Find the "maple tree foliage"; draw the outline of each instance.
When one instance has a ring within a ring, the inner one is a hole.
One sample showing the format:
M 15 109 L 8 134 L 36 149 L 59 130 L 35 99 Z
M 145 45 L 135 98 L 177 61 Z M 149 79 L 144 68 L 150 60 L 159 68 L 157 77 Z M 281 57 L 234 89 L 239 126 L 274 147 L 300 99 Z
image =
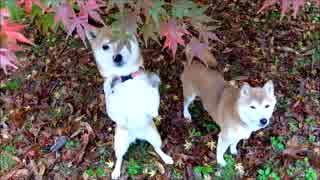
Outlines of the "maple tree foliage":
M 56 9 L 56 14 L 54 19 L 56 23 L 60 22 L 60 20 L 63 24 L 67 32 L 68 36 L 72 34 L 73 31 L 77 31 L 76 32 L 80 38 L 84 43 L 85 45 L 85 31 L 90 29 L 91 27 L 88 22 L 88 18 L 90 17 L 95 20 L 101 23 L 103 23 L 103 21 L 98 12 L 100 7 L 103 6 L 103 1 L 98 0 L 94 0 L 82 1 L 78 0 L 77 2 L 80 7 L 80 11 L 76 14 L 71 5 L 68 1 L 64 0 L 59 5 Z
M 281 18 L 285 17 L 284 16 L 288 11 L 292 4 L 293 14 L 293 15 L 295 19 L 300 9 L 306 2 L 306 0 L 265 0 L 263 3 L 262 7 L 259 9 L 258 13 L 260 13 L 266 10 L 270 7 L 278 3 L 280 3 L 281 11 Z M 320 0 L 313 0 L 319 6 L 320 8 Z
M 32 5 L 35 4 L 43 10 L 45 11 L 49 10 L 39 1 L 41 0 L 18 0 L 16 3 L 21 6 L 22 5 L 24 5 L 25 10 L 27 13 L 31 13 L 32 11 Z
M 141 35 L 146 45 L 150 39 L 160 43 L 159 39 L 164 39 L 163 49 L 168 49 L 174 57 L 179 46 L 184 47 L 188 63 L 195 57 L 205 62 L 204 56 L 208 51 L 208 45 L 210 40 L 221 43 L 225 43 L 214 33 L 214 29 L 207 25 L 213 22 L 211 18 L 205 15 L 206 7 L 204 1 L 194 1 L 178 0 L 169 2 L 162 0 L 112 0 L 108 1 L 100 0 L 58 0 L 54 1 L 28 0 L 17 0 L 16 5 L 22 7 L 26 13 L 30 14 L 34 13 L 32 8 L 34 5 L 40 8 L 44 16 L 51 13 L 54 17 L 51 24 L 47 24 L 47 31 L 49 26 L 55 26 L 61 23 L 69 38 L 74 32 L 85 43 L 85 32 L 94 27 L 87 22 L 91 19 L 101 24 L 105 25 L 104 21 L 101 16 L 103 7 L 105 12 L 109 12 L 115 21 L 111 24 L 113 30 L 118 28 L 117 32 L 117 36 L 124 45 L 129 44 L 123 39 L 131 37 L 128 33 Z M 10 67 L 16 60 L 13 52 L 21 49 L 16 43 L 17 41 L 29 44 L 33 43 L 20 33 L 24 26 L 15 23 L 11 23 L 7 20 L 9 13 L 6 9 L 2 9 L 0 18 L 2 27 L 1 33 L 7 43 L 2 42 L 1 49 L 1 53 L 2 61 L 1 68 Z M 265 0 L 257 13 L 261 13 L 278 3 L 281 8 L 281 19 L 291 8 L 295 18 L 299 11 L 308 0 Z M 316 2 L 320 7 L 320 0 L 311 0 L 308 2 Z M 4 64 L 4 57 L 11 57 L 6 59 Z M 197 32 L 190 31 L 189 27 Z M 136 29 L 139 29 L 138 34 Z
M 172 20 L 169 20 L 169 21 L 165 23 L 161 26 L 161 30 L 160 34 L 165 37 L 165 42 L 163 48 L 165 48 L 167 47 L 172 50 L 173 54 L 173 56 L 175 56 L 178 44 L 185 45 L 185 44 L 184 40 L 182 36 L 186 34 L 190 34 L 187 30 L 177 25 L 176 21 Z
M 9 17 L 9 13 L 7 9 L 1 9 L 0 12 L 0 27 L 1 25 L 0 34 L 1 45 L 0 50 L 0 68 L 4 69 L 3 70 L 6 75 L 8 73 L 8 69 L 17 69 L 17 59 L 14 53 L 15 52 L 22 49 L 17 44 L 17 42 L 20 42 L 28 44 L 34 44 L 22 34 L 18 32 L 23 30 L 24 26 L 16 23 L 10 23 L 8 19 L 7 18 Z

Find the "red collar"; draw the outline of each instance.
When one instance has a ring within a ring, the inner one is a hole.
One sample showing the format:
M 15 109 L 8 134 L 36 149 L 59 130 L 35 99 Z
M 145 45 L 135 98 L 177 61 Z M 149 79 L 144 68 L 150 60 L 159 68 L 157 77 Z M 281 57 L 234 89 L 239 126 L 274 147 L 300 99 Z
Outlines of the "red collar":
M 137 71 L 132 73 L 131 73 L 128 75 L 122 76 L 118 76 L 113 79 L 111 83 L 111 88 L 112 88 L 118 83 L 122 83 L 128 80 L 133 79 L 141 74 L 140 70 Z

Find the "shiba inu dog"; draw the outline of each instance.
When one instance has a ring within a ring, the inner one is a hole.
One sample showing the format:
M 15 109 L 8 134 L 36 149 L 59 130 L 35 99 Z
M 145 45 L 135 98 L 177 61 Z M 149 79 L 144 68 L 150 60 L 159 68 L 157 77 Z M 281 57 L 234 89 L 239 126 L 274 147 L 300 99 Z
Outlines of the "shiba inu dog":
M 173 164 L 173 159 L 161 150 L 162 141 L 153 120 L 154 117 L 158 116 L 158 112 L 160 101 L 159 90 L 160 78 L 155 74 L 146 72 L 140 69 L 143 63 L 142 57 L 140 53 L 138 41 L 135 37 L 129 40 L 130 48 L 128 46 L 118 47 L 119 43 L 113 36 L 111 29 L 105 27 L 98 29 L 93 29 L 87 32 L 86 35 L 91 45 L 98 68 L 105 80 L 104 87 L 106 105 L 106 109 L 109 116 L 116 124 L 114 140 L 114 147 L 116 158 L 115 168 L 112 173 L 112 178 L 115 179 L 119 178 L 121 174 L 121 166 L 123 157 L 131 143 L 138 139 L 146 140 L 152 145 L 163 161 L 167 164 Z
M 197 62 L 187 66 L 186 66 L 181 76 L 184 98 L 184 118 L 191 120 L 191 116 L 189 112 L 188 108 L 197 95 L 199 96 L 202 102 L 204 107 L 210 115 L 220 127 L 221 131 L 219 134 L 217 148 L 217 162 L 222 166 L 227 165 L 223 157 L 223 156 L 230 145 L 231 154 L 237 154 L 237 143 L 242 139 L 246 139 L 250 137 L 251 133 L 265 127 L 269 124 L 276 102 L 276 98 L 274 94 L 274 86 L 272 81 L 268 81 L 263 87 L 251 87 L 247 82 L 240 88 L 233 87 L 225 82 L 224 79 L 220 73 L 214 70 L 207 68 L 203 65 Z

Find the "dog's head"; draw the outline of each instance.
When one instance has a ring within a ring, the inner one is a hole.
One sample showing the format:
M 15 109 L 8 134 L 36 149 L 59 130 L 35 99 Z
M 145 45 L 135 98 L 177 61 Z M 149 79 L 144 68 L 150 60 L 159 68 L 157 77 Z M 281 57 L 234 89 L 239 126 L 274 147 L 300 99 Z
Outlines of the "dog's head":
M 91 29 L 86 31 L 86 35 L 90 43 L 92 49 L 100 72 L 103 77 L 107 77 L 112 75 L 119 76 L 127 75 L 133 72 L 137 71 L 142 64 L 142 59 L 140 55 L 139 45 L 136 37 L 133 37 L 128 40 L 129 45 L 122 46 L 118 43 L 121 43 L 119 39 L 118 41 L 113 34 L 111 29 L 108 27 L 104 27 L 99 29 Z
M 245 122 L 247 125 L 255 130 L 266 127 L 269 123 L 273 113 L 276 102 L 276 98 L 274 94 L 274 86 L 272 81 L 270 80 L 262 87 L 252 87 L 246 83 L 241 87 L 238 102 L 238 109 L 241 120 Z

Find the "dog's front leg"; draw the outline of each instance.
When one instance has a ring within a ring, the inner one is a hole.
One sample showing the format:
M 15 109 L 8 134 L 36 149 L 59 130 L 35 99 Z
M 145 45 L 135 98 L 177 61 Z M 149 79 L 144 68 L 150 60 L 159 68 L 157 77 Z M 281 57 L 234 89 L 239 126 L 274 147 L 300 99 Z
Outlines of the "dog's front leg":
M 229 139 L 227 138 L 223 135 L 223 132 L 220 132 L 218 139 L 217 150 L 217 160 L 218 164 L 222 165 L 220 166 L 225 166 L 227 164 L 226 161 L 225 161 L 223 156 L 229 146 L 230 146 L 231 142 L 227 140 Z
M 127 130 L 118 126 L 117 126 L 115 130 L 114 147 L 116 158 L 116 162 L 115 167 L 112 173 L 112 179 L 116 179 L 120 178 L 121 172 L 121 167 L 123 159 L 123 157 L 129 147 L 130 143 L 129 135 Z
M 185 118 L 190 121 L 191 121 L 192 118 L 190 113 L 189 111 L 189 107 L 191 103 L 192 103 L 195 98 L 195 97 L 194 93 L 193 95 L 184 97 L 184 107 L 183 112 L 184 118 Z
M 237 139 L 235 142 L 230 145 L 230 153 L 236 155 L 237 155 L 237 146 L 238 142 L 242 139 Z

